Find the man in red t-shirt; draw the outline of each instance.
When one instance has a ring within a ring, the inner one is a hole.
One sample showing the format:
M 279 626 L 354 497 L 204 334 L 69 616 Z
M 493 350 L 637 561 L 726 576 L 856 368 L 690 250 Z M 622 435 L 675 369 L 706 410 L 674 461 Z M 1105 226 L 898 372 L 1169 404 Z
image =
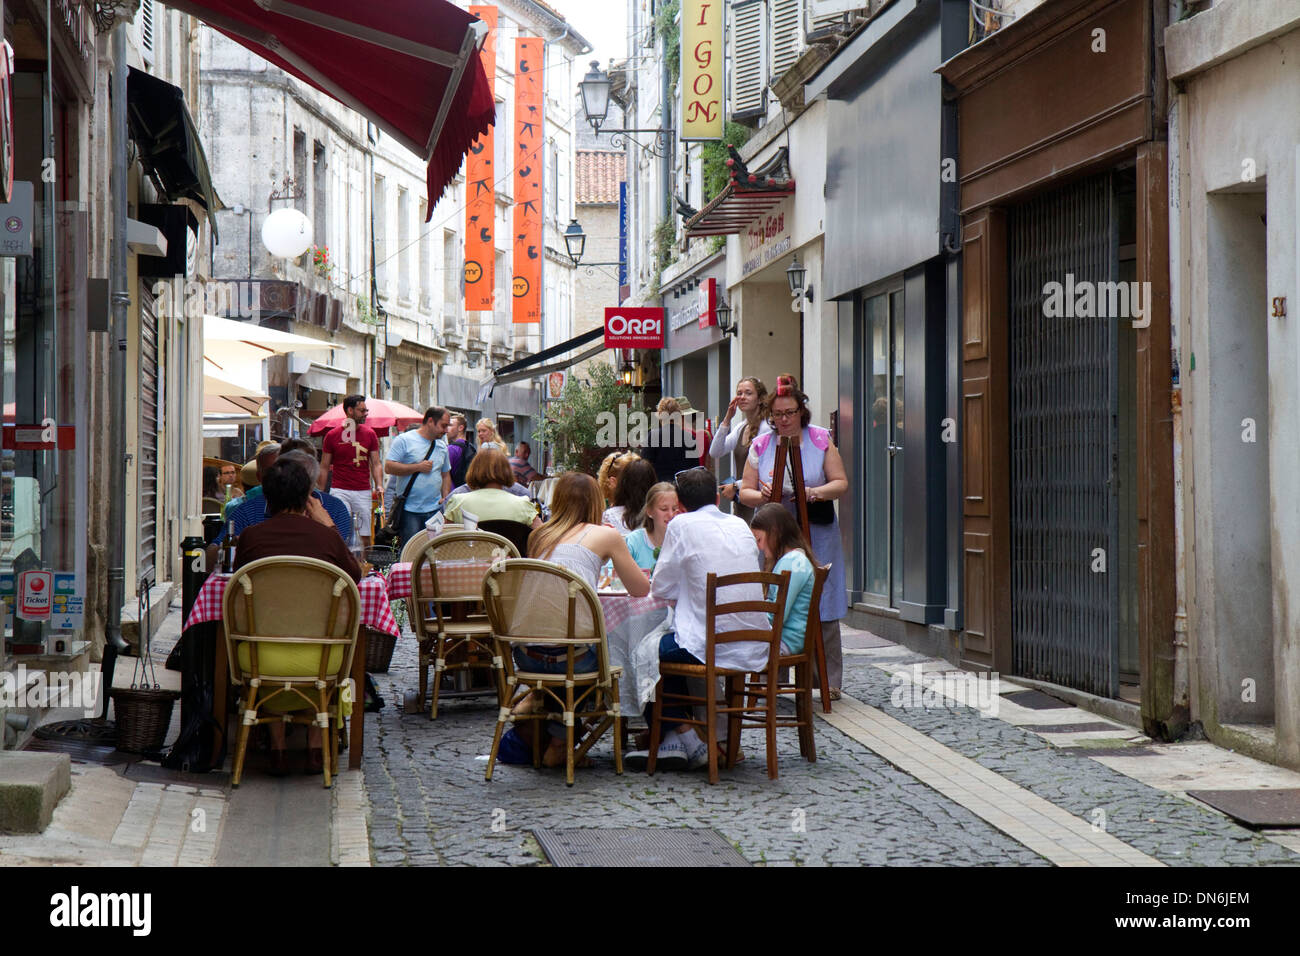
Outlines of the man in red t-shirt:
M 374 493 L 382 494 L 384 479 L 378 438 L 374 430 L 363 424 L 367 416 L 366 398 L 359 394 L 346 396 L 343 403 L 345 422 L 327 432 L 324 440 L 319 481 L 320 488 L 324 490 L 328 476 L 332 477 L 330 491 L 347 505 L 353 517 L 354 533 L 353 545 L 368 549 L 370 545 L 371 514 Z

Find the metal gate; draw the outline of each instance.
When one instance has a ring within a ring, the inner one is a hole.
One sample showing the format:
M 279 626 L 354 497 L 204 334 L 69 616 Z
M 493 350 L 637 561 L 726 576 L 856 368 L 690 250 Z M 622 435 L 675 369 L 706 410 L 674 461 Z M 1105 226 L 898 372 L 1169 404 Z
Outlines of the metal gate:
M 1118 280 L 1116 201 L 1110 174 L 1075 183 L 1039 197 L 1010 211 L 1009 236 L 1012 595 L 1013 657 L 1015 673 L 1107 696 L 1118 694 L 1117 574 L 1113 564 L 1118 525 L 1112 485 L 1116 450 L 1116 319 L 1076 298 L 1087 284 Z M 1051 285 L 1059 282 L 1060 315 L 1049 315 Z
M 159 400 L 159 363 L 160 357 L 158 323 L 153 294 L 143 282 L 140 291 L 140 328 L 138 436 L 138 533 L 139 575 L 155 567 L 157 527 L 157 495 Z

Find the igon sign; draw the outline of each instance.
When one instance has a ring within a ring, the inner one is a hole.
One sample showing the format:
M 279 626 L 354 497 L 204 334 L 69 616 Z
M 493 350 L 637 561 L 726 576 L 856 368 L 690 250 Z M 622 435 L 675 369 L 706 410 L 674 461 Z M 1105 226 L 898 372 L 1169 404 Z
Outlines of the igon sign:
M 664 348 L 664 309 L 657 307 L 642 307 L 630 308 L 612 307 L 605 310 L 605 330 L 604 343 L 607 348 Z
M 682 99 L 681 140 L 716 140 L 722 138 L 724 129 L 723 89 L 724 42 L 723 21 L 724 0 L 683 0 L 681 14 L 681 83 Z

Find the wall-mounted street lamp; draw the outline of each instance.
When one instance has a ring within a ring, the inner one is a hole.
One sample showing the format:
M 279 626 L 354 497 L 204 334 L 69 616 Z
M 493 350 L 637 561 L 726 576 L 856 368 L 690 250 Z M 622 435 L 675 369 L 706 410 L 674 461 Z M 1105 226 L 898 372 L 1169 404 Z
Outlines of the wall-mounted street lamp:
M 571 220 L 563 235 L 567 254 L 573 263 L 575 267 L 579 266 L 585 250 L 586 235 L 576 219 Z M 616 262 L 597 262 L 584 264 L 590 274 L 594 274 L 595 267 L 619 267 L 624 266 L 626 262 L 618 261 Z
M 312 223 L 303 213 L 294 208 L 273 209 L 275 201 L 290 202 L 303 197 L 293 179 L 286 175 L 279 189 L 273 190 L 268 197 L 269 214 L 263 224 L 261 234 L 264 246 L 273 256 L 295 259 L 302 255 L 310 246 L 312 241 Z
M 607 115 L 610 100 L 611 82 L 608 74 L 599 68 L 599 61 L 593 60 L 590 64 L 591 68 L 579 85 L 585 118 L 592 127 L 595 134 L 599 136 Z M 657 157 L 664 157 L 671 141 L 672 130 L 659 128 L 649 129 L 608 129 L 604 131 L 611 136 L 611 146 L 620 150 L 626 142 L 630 142 Z M 644 144 L 632 138 L 629 134 L 653 134 L 655 138 L 653 145 Z
M 718 326 L 724 337 L 737 335 L 738 331 L 737 325 L 733 321 L 733 310 L 725 299 L 720 299 L 715 308 L 715 313 L 717 318 Z
M 799 261 L 797 253 L 786 271 L 790 291 L 792 298 L 804 297 L 809 302 L 814 301 L 813 287 L 809 285 L 805 286 L 806 270 Z

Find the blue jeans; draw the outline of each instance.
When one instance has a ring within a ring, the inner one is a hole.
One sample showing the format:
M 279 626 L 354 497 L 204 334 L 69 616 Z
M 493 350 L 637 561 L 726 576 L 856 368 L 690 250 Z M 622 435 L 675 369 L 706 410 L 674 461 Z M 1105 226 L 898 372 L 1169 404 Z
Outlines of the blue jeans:
M 542 660 L 527 656 L 522 647 L 514 647 L 515 666 L 519 669 L 550 674 L 564 674 L 567 670 L 567 656 L 562 655 Z M 597 670 L 598 660 L 595 650 L 590 649 L 574 658 L 574 673 Z M 566 739 L 566 731 L 564 725 L 556 721 L 547 721 L 547 731 L 549 736 L 560 739 Z
M 660 662 L 679 663 L 699 665 L 704 663 L 692 654 L 678 646 L 675 631 L 668 631 L 661 637 L 659 653 Z M 665 694 L 685 695 L 689 692 L 686 678 L 670 675 L 661 677 L 661 686 Z M 692 716 L 690 707 L 673 705 L 664 707 L 661 713 L 663 719 L 679 722 Z M 647 704 L 643 713 L 647 723 L 651 723 L 653 703 Z
M 426 523 L 437 511 L 421 512 L 413 512 L 408 509 L 403 512 L 400 524 L 400 537 L 398 547 L 399 554 L 407 541 L 424 529 Z

